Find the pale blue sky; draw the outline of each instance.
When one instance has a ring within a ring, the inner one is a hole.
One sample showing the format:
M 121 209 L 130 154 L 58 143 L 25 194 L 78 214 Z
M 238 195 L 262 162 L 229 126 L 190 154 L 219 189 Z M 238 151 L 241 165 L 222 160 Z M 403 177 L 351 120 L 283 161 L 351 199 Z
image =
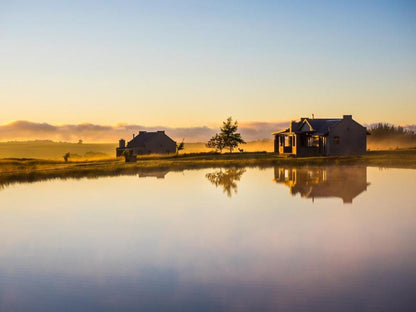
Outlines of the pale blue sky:
M 398 124 L 416 123 L 416 1 L 140 1 L 0 1 L 0 124 L 19 119 L 59 124 L 88 122 L 104 124 L 123 122 L 148 125 L 191 126 L 217 123 L 230 115 L 242 121 L 272 121 L 293 119 L 303 116 L 334 117 L 349 113 L 362 123 L 387 121 Z

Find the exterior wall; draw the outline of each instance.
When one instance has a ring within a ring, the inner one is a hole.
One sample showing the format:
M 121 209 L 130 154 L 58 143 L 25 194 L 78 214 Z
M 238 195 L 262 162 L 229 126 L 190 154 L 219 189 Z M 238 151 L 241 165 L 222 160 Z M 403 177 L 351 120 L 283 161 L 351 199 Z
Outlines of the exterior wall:
M 365 154 L 366 150 L 366 137 L 367 135 L 366 128 L 362 126 L 356 122 L 349 116 L 345 116 L 343 120 L 342 120 L 332 128 L 331 128 L 327 137 L 327 155 L 356 155 Z
M 319 149 L 310 147 L 298 147 L 296 156 L 300 157 L 317 156 L 322 155 L 319 153 Z
M 133 155 L 140 155 L 151 154 L 151 150 L 150 152 L 146 147 L 133 147 L 131 148 Z
M 299 135 L 298 133 L 297 137 L 297 141 L 296 139 L 297 145 L 295 151 L 296 152 L 295 156 L 301 157 L 316 156 L 325 155 L 325 137 L 320 136 L 316 139 L 319 140 L 319 146 L 314 147 L 308 146 L 307 142 L 306 141 L 308 137 L 304 135 Z
M 149 153 L 162 154 L 166 154 L 175 153 L 176 151 L 176 142 L 169 138 L 168 136 L 161 132 L 159 132 L 155 135 L 145 143 L 145 147 L 151 152 Z
M 122 148 L 118 147 L 120 148 L 116 148 L 116 157 L 118 157 L 123 156 L 123 152 L 126 150 L 131 150 L 133 152 L 131 148 Z
M 144 154 L 167 154 L 176 152 L 176 142 L 171 139 L 165 134 L 163 132 L 159 132 L 153 136 L 148 140 L 144 144 L 144 146 L 132 147 L 133 154 L 137 155 Z
M 124 150 L 124 148 L 116 148 L 116 157 L 118 157 L 122 156 L 122 154 Z

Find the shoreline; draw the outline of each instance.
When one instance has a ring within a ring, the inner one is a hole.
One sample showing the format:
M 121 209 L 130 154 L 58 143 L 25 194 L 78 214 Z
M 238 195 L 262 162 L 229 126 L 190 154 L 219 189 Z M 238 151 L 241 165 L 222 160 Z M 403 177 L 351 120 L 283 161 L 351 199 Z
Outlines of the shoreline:
M 245 167 L 257 167 L 262 168 L 278 166 L 286 167 L 325 166 L 364 166 L 386 168 L 397 168 L 416 169 L 416 148 L 411 149 L 401 149 L 389 151 L 372 151 L 360 156 L 350 156 L 308 157 L 300 158 L 280 156 L 274 153 L 256 152 L 225 154 L 207 153 L 174 155 L 168 156 L 146 156 L 138 157 L 137 163 L 125 163 L 123 158 L 82 161 L 72 161 L 66 162 L 62 161 L 35 159 L 18 159 L 12 158 L 0 159 L 0 187 L 16 183 L 27 183 L 51 179 L 70 179 L 93 178 L 123 175 L 131 175 L 159 171 L 173 171 L 192 170 L 208 168 Z

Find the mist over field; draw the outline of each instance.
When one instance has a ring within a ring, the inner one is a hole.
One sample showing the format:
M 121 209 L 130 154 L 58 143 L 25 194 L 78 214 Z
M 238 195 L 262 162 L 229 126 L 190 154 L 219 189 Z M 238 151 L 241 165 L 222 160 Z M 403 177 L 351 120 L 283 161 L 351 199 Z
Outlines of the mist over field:
M 0 126 L 0 147 L 0 158 L 32 158 L 61 159 L 63 154 L 70 152 L 72 160 L 81 159 L 95 159 L 105 157 L 114 157 L 119 138 L 129 140 L 139 131 L 146 131 L 165 130 L 168 135 L 178 142 L 185 140 L 185 149 L 180 153 L 196 153 L 214 151 L 205 145 L 211 136 L 218 132 L 220 128 L 206 127 L 208 126 L 174 128 L 161 126 L 149 127 L 138 125 L 119 124 L 114 126 L 107 126 L 91 124 L 65 125 L 53 125 L 46 123 L 37 123 L 26 121 L 17 121 Z M 365 125 L 371 134 L 367 138 L 367 150 L 384 150 L 400 148 L 416 147 L 416 125 L 408 125 L 400 127 L 380 123 L 378 124 Z M 252 152 L 259 151 L 272 152 L 274 147 L 272 132 L 286 128 L 289 122 L 241 122 L 238 130 L 247 143 L 239 147 L 246 152 Z M 82 139 L 82 144 L 77 143 Z
M 416 147 L 416 138 L 415 125 L 401 126 L 395 126 L 391 124 L 387 123 L 380 123 L 376 124 L 373 124 L 368 127 L 370 135 L 367 140 L 367 150 L 383 150 L 395 148 L 403 148 Z
M 115 157 L 116 143 L 84 143 L 80 144 L 76 143 L 60 142 L 56 142 L 44 140 L 39 140 L 35 141 L 0 142 L 0 158 L 26 158 L 49 159 L 57 159 L 62 160 L 63 155 L 68 152 L 71 154 L 70 159 L 73 160 L 77 160 L 111 158 Z M 258 141 L 253 141 L 241 146 L 241 148 L 248 152 L 259 151 L 273 152 L 273 140 L 260 140 Z M 200 142 L 198 143 L 185 143 L 185 149 L 179 153 L 192 153 L 209 152 L 213 149 L 206 148 L 205 143 Z
M 178 141 L 185 139 L 186 143 L 197 142 L 205 142 L 216 133 L 219 131 L 220 123 L 217 128 L 205 126 L 189 127 L 185 127 L 147 126 L 131 124 L 118 124 L 113 126 L 92 124 L 90 123 L 59 125 L 54 125 L 47 123 L 39 123 L 27 121 L 15 121 L 4 125 L 0 125 L 0 141 L 27 140 L 49 140 L 67 142 L 77 142 L 80 140 L 91 143 L 104 143 L 117 142 L 121 138 L 130 140 L 133 134 L 137 134 L 140 131 L 148 131 L 165 130 L 167 135 Z M 239 131 L 246 141 L 253 141 L 265 139 L 272 139 L 271 133 L 288 126 L 289 122 L 283 121 L 281 122 L 243 122 L 239 123 Z
M 367 149 L 370 150 L 385 150 L 401 148 L 412 148 L 416 147 L 416 142 L 412 142 L 404 139 L 394 139 L 388 138 L 379 140 L 375 140 L 371 138 L 367 138 Z

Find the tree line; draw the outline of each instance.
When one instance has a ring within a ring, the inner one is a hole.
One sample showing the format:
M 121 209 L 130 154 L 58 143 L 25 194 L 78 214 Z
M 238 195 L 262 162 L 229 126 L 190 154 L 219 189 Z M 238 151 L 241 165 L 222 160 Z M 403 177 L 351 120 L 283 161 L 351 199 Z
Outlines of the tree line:
M 416 139 L 416 135 L 415 131 L 412 131 L 400 126 L 396 126 L 386 123 L 378 123 L 378 124 L 370 126 L 369 132 L 370 132 L 373 139 L 375 139 L 380 138 L 380 139 L 396 137 L 405 137 L 413 139 Z

